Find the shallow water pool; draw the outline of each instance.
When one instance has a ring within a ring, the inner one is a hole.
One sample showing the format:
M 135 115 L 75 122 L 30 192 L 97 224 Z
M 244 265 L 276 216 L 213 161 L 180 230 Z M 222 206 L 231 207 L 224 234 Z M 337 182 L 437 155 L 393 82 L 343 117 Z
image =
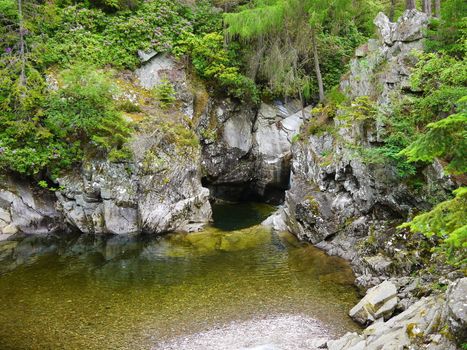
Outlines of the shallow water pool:
M 339 258 L 326 256 L 323 252 L 305 243 L 301 243 L 288 233 L 277 233 L 258 225 L 273 209 L 251 203 L 232 207 L 216 207 L 215 214 L 216 224 L 199 233 L 189 234 L 173 234 L 163 237 L 119 236 L 102 237 L 86 235 L 62 237 L 42 237 L 32 236 L 0 243 L 0 349 L 150 349 L 165 340 L 214 328 L 224 324 L 283 314 L 303 315 L 321 321 L 332 334 L 338 335 L 357 328 L 347 316 L 348 310 L 358 301 L 356 292 L 352 285 L 354 277 L 348 264 Z

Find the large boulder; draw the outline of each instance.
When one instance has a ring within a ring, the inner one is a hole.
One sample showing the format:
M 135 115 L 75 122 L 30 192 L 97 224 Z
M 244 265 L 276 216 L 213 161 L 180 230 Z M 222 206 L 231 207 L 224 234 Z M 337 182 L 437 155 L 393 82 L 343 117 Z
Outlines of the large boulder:
M 58 201 L 62 212 L 68 223 L 85 233 L 103 233 L 122 234 L 143 232 L 156 234 L 174 231 L 196 231 L 211 220 L 211 208 L 209 202 L 209 190 L 201 186 L 200 153 L 198 147 L 181 149 L 179 145 L 166 141 L 164 131 L 157 131 L 149 134 L 139 134 L 132 143 L 133 157 L 131 161 L 117 163 L 106 160 L 92 160 L 84 163 L 79 171 L 71 173 L 58 179 L 62 190 L 57 192 Z
M 386 281 L 368 290 L 364 298 L 350 310 L 349 315 L 356 321 L 362 324 L 369 324 L 381 318 L 389 318 L 394 310 L 398 302 L 397 293 L 397 289 L 395 285 L 388 281 Z
M 213 98 L 209 100 L 198 121 L 198 133 L 201 139 L 203 147 L 203 159 L 202 164 L 206 182 L 210 187 L 212 195 L 221 199 L 234 200 L 259 197 L 265 200 L 278 201 L 288 187 L 291 162 L 291 150 L 293 139 L 299 132 L 300 127 L 304 121 L 309 118 L 309 108 L 301 111 L 300 103 L 295 100 L 285 103 L 276 100 L 273 104 L 262 103 L 258 110 L 256 106 L 240 103 L 229 98 L 217 99 Z
M 107 162 L 92 162 L 84 164 L 80 173 L 63 177 L 58 180 L 63 189 L 57 193 L 60 207 L 68 223 L 85 233 L 102 233 L 123 234 L 144 232 L 149 233 L 161 233 L 175 231 L 197 231 L 211 219 L 211 210 L 209 202 L 209 191 L 201 186 L 200 177 L 196 165 L 190 164 L 184 165 L 177 164 L 162 174 L 153 174 L 147 175 L 137 172 L 128 174 L 123 164 L 114 164 Z
M 253 142 L 252 131 L 256 112 L 254 108 L 246 104 L 241 104 L 229 98 L 220 99 L 209 98 L 203 110 L 199 111 L 199 118 L 197 122 L 197 132 L 201 141 L 202 149 L 201 164 L 205 182 L 209 187 L 212 197 L 231 200 L 239 200 L 249 195 L 251 184 L 254 178 L 254 165 L 255 159 L 252 152 Z
M 458 348 L 453 341 L 453 334 L 459 344 L 465 343 L 465 319 L 466 277 L 456 281 L 449 289 L 447 293 L 423 298 L 411 305 L 408 309 L 386 321 L 380 320 L 365 329 L 361 334 L 349 333 L 338 339 L 327 342 L 328 350 L 377 350 L 410 349 L 419 350 L 423 349 L 440 350 L 454 350 Z
M 404 42 L 411 42 L 423 39 L 425 34 L 426 29 L 429 21 L 427 14 L 418 11 L 414 9 L 404 12 L 397 22 L 393 29 L 392 35 L 392 39 L 395 43 L 397 41 Z
M 384 13 L 380 12 L 375 19 L 374 23 L 378 29 L 379 36 L 384 43 L 391 46 L 396 42 L 411 42 L 423 39 L 425 30 L 429 21 L 428 16 L 424 13 L 414 9 L 405 11 L 396 23 L 392 23 Z
M 126 76 L 127 82 L 134 83 L 131 94 L 135 100 L 142 101 L 140 107 L 145 114 L 137 117 L 142 121 L 135 126 L 135 133 L 127 146 L 133 152 L 130 160 L 115 162 L 108 159 L 95 158 L 84 162 L 80 168 L 61 177 L 59 181 L 61 188 L 57 193 L 59 206 L 67 222 L 85 233 L 103 233 L 122 234 L 143 232 L 156 234 L 174 231 L 197 231 L 211 219 L 211 208 L 209 202 L 209 190 L 201 185 L 201 157 L 197 138 L 192 130 L 193 108 L 194 98 L 190 82 L 187 78 L 183 64 L 167 54 L 145 53 L 139 52 L 143 65 L 133 73 Z M 170 111 L 157 106 L 157 101 L 151 99 L 147 91 L 167 82 L 173 85 L 177 106 Z
M 289 179 L 291 166 L 292 150 L 292 143 L 295 136 L 299 134 L 300 128 L 304 121 L 310 117 L 310 108 L 283 117 L 283 112 L 278 106 L 268 105 L 263 103 L 258 113 L 254 129 L 254 134 L 255 146 L 253 151 L 256 155 L 257 161 L 256 167 L 257 171 L 256 190 L 263 197 L 268 189 L 275 188 L 283 191 L 289 188 Z
M 146 53 L 147 54 L 140 52 L 140 57 L 143 62 L 140 68 L 136 69 L 135 74 L 138 85 L 148 90 L 156 88 L 164 83 L 170 83 L 174 88 L 176 98 L 181 104 L 181 108 L 185 114 L 191 118 L 193 117 L 193 106 L 194 98 L 190 84 L 186 74 L 184 65 L 168 54 L 158 54 L 154 52 Z

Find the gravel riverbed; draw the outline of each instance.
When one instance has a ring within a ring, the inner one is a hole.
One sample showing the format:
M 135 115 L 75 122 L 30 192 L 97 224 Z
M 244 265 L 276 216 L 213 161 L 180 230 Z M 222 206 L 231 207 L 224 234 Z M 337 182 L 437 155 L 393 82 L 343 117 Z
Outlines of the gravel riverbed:
M 205 331 L 178 338 L 165 342 L 160 343 L 155 345 L 151 350 L 303 350 L 312 350 L 317 349 L 328 340 L 332 337 L 324 325 L 318 321 L 308 317 L 300 315 L 276 315 L 270 317 L 239 322 L 234 322 Z

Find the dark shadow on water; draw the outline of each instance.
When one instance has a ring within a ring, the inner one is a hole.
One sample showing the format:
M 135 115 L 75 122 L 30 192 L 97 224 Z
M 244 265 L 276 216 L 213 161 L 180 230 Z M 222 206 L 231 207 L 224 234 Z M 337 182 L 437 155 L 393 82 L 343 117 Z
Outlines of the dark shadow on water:
M 219 229 L 227 231 L 236 230 L 250 227 L 259 224 L 275 211 L 275 207 L 264 203 L 244 202 L 245 203 L 231 204 L 212 204 L 213 212 L 213 219 L 214 221 L 213 226 Z

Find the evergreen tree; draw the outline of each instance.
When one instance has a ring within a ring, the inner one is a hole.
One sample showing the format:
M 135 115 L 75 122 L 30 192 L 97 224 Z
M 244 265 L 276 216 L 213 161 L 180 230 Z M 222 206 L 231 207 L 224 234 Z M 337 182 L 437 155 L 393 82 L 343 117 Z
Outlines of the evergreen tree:
M 269 37 L 281 35 L 285 36 L 282 47 L 278 47 L 271 53 L 276 53 L 277 61 L 269 77 L 272 81 L 276 75 L 284 75 L 289 77 L 288 83 L 293 86 L 300 96 L 306 89 L 308 81 L 301 73 L 306 60 L 300 60 L 301 54 L 306 53 L 301 50 L 300 44 L 307 40 L 311 45 L 311 53 L 318 89 L 319 101 L 324 102 L 324 86 L 321 68 L 321 59 L 318 51 L 320 36 L 323 32 L 327 19 L 332 18 L 332 24 L 335 28 L 347 25 L 352 22 L 353 14 L 352 8 L 354 4 L 349 0 L 333 0 L 329 1 L 319 0 L 314 1 L 310 0 L 275 0 L 263 1 L 257 0 L 251 5 L 236 13 L 225 14 L 226 33 L 229 38 L 236 37 L 246 41 L 268 42 Z M 300 19 L 305 19 L 306 28 L 300 26 Z M 285 46 L 292 43 L 291 47 L 286 51 Z M 298 33 L 294 30 L 299 29 Z

